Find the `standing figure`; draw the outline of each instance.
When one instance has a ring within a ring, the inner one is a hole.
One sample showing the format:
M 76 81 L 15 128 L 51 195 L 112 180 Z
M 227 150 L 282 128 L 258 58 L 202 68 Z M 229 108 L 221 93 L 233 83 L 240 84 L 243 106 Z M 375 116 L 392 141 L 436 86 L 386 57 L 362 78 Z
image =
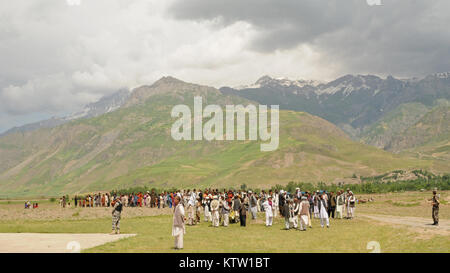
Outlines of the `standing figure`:
M 336 201 L 336 197 L 332 191 L 330 194 L 330 198 L 328 200 L 328 213 L 329 217 L 335 218 Z
M 269 195 L 268 199 L 263 203 L 264 211 L 265 211 L 266 221 L 266 225 L 267 227 L 272 226 L 273 220 L 273 208 L 272 197 Z
M 243 197 L 242 199 L 241 197 L 240 202 L 239 214 L 240 222 L 240 226 L 246 226 L 246 213 L 248 209 L 248 203 L 245 202 Z
M 343 211 L 345 202 L 344 198 L 344 194 L 343 196 L 342 191 L 338 191 L 337 193 L 336 202 L 336 218 L 338 218 L 342 219 L 343 217 Z
M 434 188 L 433 192 L 432 203 L 432 211 L 433 225 L 439 225 L 439 203 L 440 205 L 439 197 L 437 194 L 437 188 Z
M 284 191 L 282 190 L 280 190 L 280 194 L 278 195 L 279 197 L 279 208 L 281 216 L 285 217 L 284 212 L 285 198 Z
M 204 221 L 207 222 L 211 220 L 210 203 L 209 196 L 206 196 L 204 200 L 203 207 L 204 205 Z
M 185 225 L 185 211 L 181 201 L 181 198 L 179 196 L 175 196 L 174 201 L 174 212 L 172 230 L 172 234 L 175 238 L 175 249 L 182 249 L 183 247 L 183 239 L 185 232 L 186 234 Z
M 327 210 L 327 206 L 328 204 L 326 198 L 324 197 L 325 193 L 319 197 L 318 201 L 319 211 L 319 215 L 321 227 L 323 228 L 326 223 L 327 227 L 328 229 L 329 227 L 329 219 Z
M 272 194 L 271 192 L 273 207 L 272 205 L 273 209 L 273 217 L 276 218 L 278 216 L 279 202 L 278 190 L 277 190 Z
M 225 198 L 221 196 L 222 204 L 222 208 L 221 206 L 222 211 L 223 221 L 223 226 L 227 227 L 229 223 L 229 219 L 230 207 L 227 200 L 225 200 Z
M 320 198 L 319 196 L 319 192 L 318 189 L 313 197 L 314 207 L 314 218 L 320 218 L 319 216 L 320 212 L 319 207 L 319 202 Z
M 309 201 L 308 201 L 306 196 L 302 196 L 302 200 L 300 203 L 299 211 L 300 221 L 300 230 L 302 231 L 306 231 L 306 228 L 308 224 L 308 222 L 311 228 L 310 217 L 310 206 Z
M 352 191 L 349 191 L 348 202 L 347 206 L 348 208 L 348 219 L 353 219 L 354 215 L 356 200 L 356 199 Z
M 120 224 L 121 214 L 123 206 L 121 202 L 119 197 L 116 197 L 116 198 L 113 203 L 112 218 L 112 230 L 111 234 L 120 234 Z
M 187 211 L 188 209 L 188 225 L 194 225 L 196 224 L 195 217 L 195 210 L 196 198 L 194 193 L 192 192 L 190 196 L 188 196 Z
M 347 217 L 346 217 L 348 220 L 350 213 L 350 208 L 348 204 L 349 200 L 348 202 L 350 195 L 350 190 L 348 187 L 346 191 L 344 194 L 345 206 L 345 211 L 346 209 Z
M 290 216 L 290 210 L 289 201 L 283 198 L 284 199 L 284 203 L 282 212 L 282 216 L 283 214 L 285 218 L 285 229 L 288 230 L 290 229 L 290 224 L 289 220 Z
M 249 195 L 250 211 L 252 216 L 252 220 L 255 220 L 257 217 L 257 210 L 258 204 L 255 194 L 250 191 L 249 190 L 250 197 Z
M 232 207 L 233 207 L 234 215 L 234 222 L 237 223 L 240 219 L 239 212 L 241 207 L 241 203 L 240 199 L 238 195 L 235 195 Z
M 300 206 L 300 198 L 295 197 L 293 205 L 293 213 L 292 220 L 294 229 L 298 229 L 298 217 Z
M 212 222 L 212 226 L 217 227 L 219 226 L 219 203 L 217 195 L 215 195 L 213 196 L 213 200 L 211 203 L 210 208 L 211 206 Z

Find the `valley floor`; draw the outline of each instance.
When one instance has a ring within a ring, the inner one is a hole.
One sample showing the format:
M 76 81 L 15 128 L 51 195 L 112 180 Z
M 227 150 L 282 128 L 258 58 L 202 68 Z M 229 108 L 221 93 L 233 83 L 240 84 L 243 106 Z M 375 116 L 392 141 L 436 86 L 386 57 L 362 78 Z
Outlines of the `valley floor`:
M 330 219 L 331 228 L 321 228 L 318 219 L 313 219 L 313 228 L 303 232 L 295 230 L 284 231 L 284 219 L 276 218 L 272 227 L 264 227 L 264 213 L 258 213 L 258 220 L 247 219 L 247 227 L 241 227 L 237 224 L 232 224 L 228 227 L 213 228 L 209 223 L 202 222 L 195 226 L 188 226 L 184 241 L 185 249 L 179 251 L 173 250 L 173 238 L 171 234 L 172 217 L 170 209 L 163 210 L 144 208 L 125 208 L 121 225 L 121 234 L 137 234 L 135 236 L 93 246 L 81 246 L 82 252 L 242 252 L 352 252 L 367 253 L 373 250 L 372 246 L 379 244 L 381 252 L 450 252 L 450 206 L 447 202 L 450 192 L 441 192 L 440 223 L 439 227 L 431 226 L 431 207 L 425 200 L 430 197 L 430 193 L 420 192 L 369 195 L 376 201 L 357 205 L 356 216 L 353 220 Z M 17 203 L 6 204 L 3 200 L 0 204 L 0 211 L 9 210 L 18 217 L 1 218 L 0 223 L 0 233 L 8 233 L 16 238 L 16 242 L 26 237 L 26 233 L 42 233 L 48 235 L 84 234 L 88 236 L 95 234 L 108 240 L 108 236 L 117 239 L 116 235 L 106 235 L 111 230 L 111 221 L 109 209 L 104 208 L 62 209 L 55 203 L 44 203 L 35 212 L 42 208 L 41 215 L 49 214 L 42 218 L 31 215 L 19 215 L 24 209 Z M 141 209 L 144 213 L 138 216 Z M 91 214 L 98 216 L 92 219 Z M 12 249 L 6 252 L 19 251 Z

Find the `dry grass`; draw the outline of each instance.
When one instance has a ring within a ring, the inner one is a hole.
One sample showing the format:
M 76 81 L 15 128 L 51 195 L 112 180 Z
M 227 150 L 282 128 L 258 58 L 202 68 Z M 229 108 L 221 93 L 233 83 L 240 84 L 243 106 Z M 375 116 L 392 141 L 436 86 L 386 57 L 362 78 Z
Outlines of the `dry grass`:
M 357 195 L 358 199 L 367 199 L 371 197 L 375 199 L 375 202 L 371 202 L 357 205 L 356 212 L 364 214 L 381 214 L 399 216 L 410 216 L 427 218 L 432 219 L 431 216 L 432 211 L 431 202 L 427 200 L 432 198 L 432 192 L 403 192 L 401 193 L 371 194 Z M 441 202 L 439 214 L 440 219 L 450 219 L 450 191 L 441 191 L 440 194 L 440 200 Z
M 39 208 L 35 209 L 24 209 L 24 204 L 21 202 L 13 202 L 9 204 L 4 200 L 0 205 L 0 219 L 5 220 L 70 220 L 99 219 L 97 218 L 110 218 L 112 209 L 104 207 L 82 208 L 77 208 L 73 207 L 69 208 L 61 208 L 57 202 L 53 203 L 47 202 L 39 202 Z M 167 215 L 172 213 L 172 210 L 168 208 L 160 209 L 141 207 L 138 208 L 124 207 L 123 218 L 129 218 L 147 216 Z

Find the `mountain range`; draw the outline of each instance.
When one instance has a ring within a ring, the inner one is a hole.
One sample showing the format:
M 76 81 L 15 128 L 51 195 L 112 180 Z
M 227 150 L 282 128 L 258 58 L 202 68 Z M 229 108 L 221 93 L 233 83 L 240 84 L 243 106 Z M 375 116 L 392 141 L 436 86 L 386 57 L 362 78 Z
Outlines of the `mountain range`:
M 164 187 L 238 186 L 242 184 L 260 188 L 292 181 L 319 182 L 335 182 L 352 181 L 351 177 L 375 175 L 398 169 L 407 170 L 421 168 L 436 172 L 449 172 L 449 73 L 440 73 L 420 79 L 402 80 L 391 77 L 384 79 L 374 76 L 348 75 L 328 83 L 276 79 L 266 76 L 249 86 L 237 88 L 224 87 L 220 89 L 181 81 L 172 77 L 164 77 L 153 84 L 139 87 L 129 92 L 125 90 L 87 106 L 84 111 L 63 119 L 62 123 L 10 131 L 0 136 L 0 197 L 23 195 L 55 195 L 115 189 L 141 185 Z M 169 134 L 174 120 L 170 115 L 172 107 L 179 104 L 193 105 L 194 96 L 202 96 L 204 104 L 216 104 L 223 107 L 229 104 L 280 104 L 280 146 L 275 152 L 260 152 L 260 141 L 174 141 Z
M 347 75 L 327 83 L 300 80 L 294 81 L 286 79 L 275 79 L 268 76 L 264 76 L 251 85 L 237 88 L 223 87 L 219 89 L 225 94 L 234 94 L 264 104 L 279 104 L 281 109 L 304 111 L 323 118 L 335 124 L 342 129 L 355 140 L 387 150 L 399 151 L 403 147 L 414 147 L 416 143 L 400 146 L 396 143 L 409 127 L 413 126 L 428 114 L 440 107 L 448 107 L 450 99 L 450 72 L 429 75 L 421 79 L 397 79 L 391 76 L 384 79 L 373 75 Z M 434 123 L 430 119 L 426 121 Z

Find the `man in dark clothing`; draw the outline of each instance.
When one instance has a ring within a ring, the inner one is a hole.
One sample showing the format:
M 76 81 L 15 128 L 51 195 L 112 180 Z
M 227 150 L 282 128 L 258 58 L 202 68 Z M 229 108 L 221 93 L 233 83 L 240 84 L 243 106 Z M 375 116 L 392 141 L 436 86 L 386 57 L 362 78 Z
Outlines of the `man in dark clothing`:
M 285 216 L 284 211 L 285 199 L 284 195 L 284 191 L 280 191 L 279 198 L 279 204 L 280 214 L 283 216 Z
M 250 209 L 252 217 L 252 220 L 255 220 L 257 216 L 257 200 L 255 194 L 255 193 L 250 192 L 250 195 L 251 193 L 249 200 L 250 198 Z
M 240 217 L 240 213 L 239 213 L 241 206 L 241 202 L 239 197 L 237 196 L 239 195 L 235 195 L 234 200 L 232 203 L 232 208 L 234 212 L 234 222 L 237 223 L 239 221 Z
M 285 229 L 288 230 L 290 229 L 290 224 L 289 220 L 290 216 L 290 212 L 289 201 L 287 200 L 283 200 L 285 201 L 282 208 L 282 214 L 284 215 L 285 219 Z
M 248 205 L 244 202 L 244 198 L 241 198 L 240 203 L 239 215 L 240 217 L 240 226 L 246 226 L 246 213 L 248 209 Z
M 328 216 L 334 218 L 335 218 L 336 201 L 336 197 L 333 192 L 331 192 L 328 199 Z
M 431 202 L 432 200 L 432 211 L 433 225 L 439 225 L 439 215 L 438 217 L 439 211 L 439 207 L 440 201 L 439 203 L 439 198 L 437 195 L 437 188 L 434 188 L 433 192 L 433 196 Z

